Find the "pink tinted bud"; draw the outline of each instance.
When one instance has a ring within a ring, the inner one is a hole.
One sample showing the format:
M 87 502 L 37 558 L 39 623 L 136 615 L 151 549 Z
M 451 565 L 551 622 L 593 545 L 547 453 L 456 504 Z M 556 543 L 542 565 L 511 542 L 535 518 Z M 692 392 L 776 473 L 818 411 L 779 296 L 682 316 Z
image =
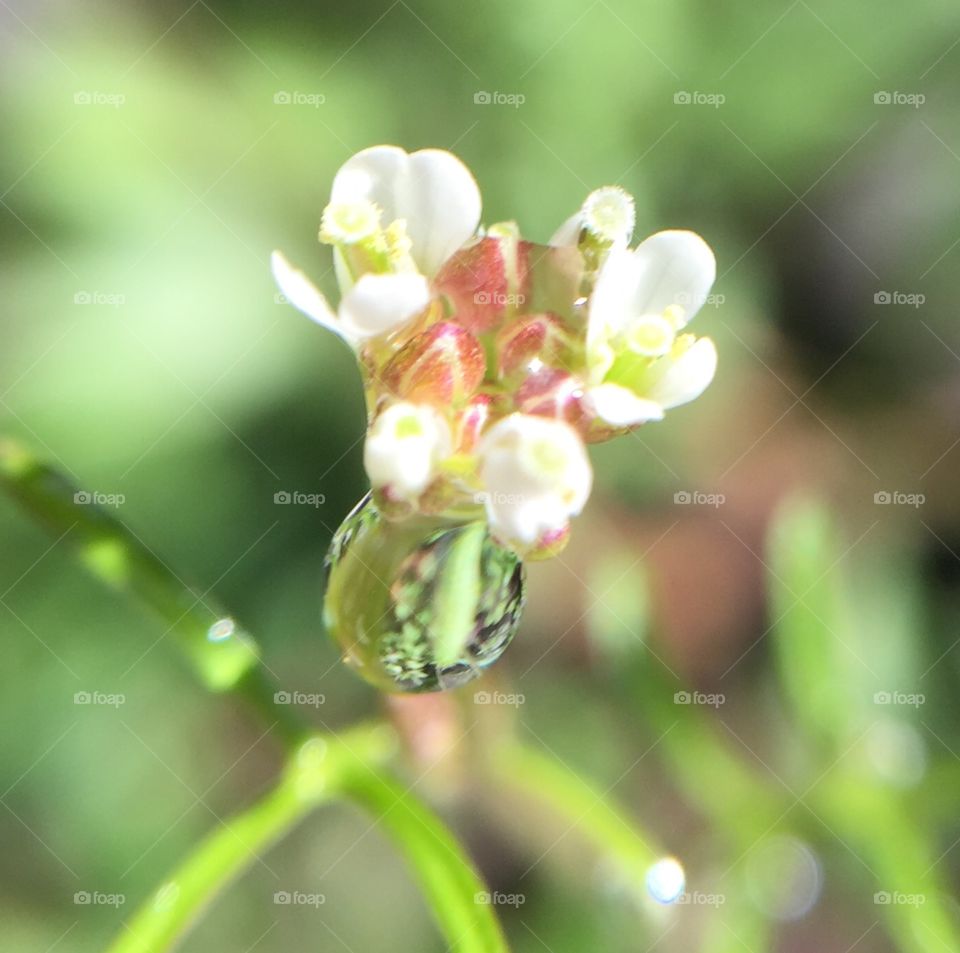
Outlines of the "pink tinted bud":
M 459 418 L 459 427 L 455 439 L 457 452 L 464 453 L 472 453 L 483 429 L 491 417 L 495 402 L 495 398 L 488 394 L 477 394 L 470 402 Z
M 448 405 L 460 403 L 470 397 L 482 382 L 487 367 L 482 346 L 468 330 L 452 322 L 446 321 L 435 324 L 415 336 L 390 359 L 381 374 L 382 381 L 395 395 L 409 401 Z
M 496 348 L 498 354 L 499 372 L 502 378 L 529 371 L 531 362 L 535 360 L 551 365 L 562 364 L 570 351 L 570 333 L 562 322 L 551 314 L 538 314 L 523 317 L 511 322 L 497 335 Z
M 514 401 L 515 409 L 521 413 L 563 420 L 580 429 L 584 423 L 586 413 L 583 403 L 584 394 L 580 380 L 566 371 L 545 366 L 527 375 L 515 393 Z
M 445 265 L 435 279 L 435 286 L 440 293 L 447 296 L 454 312 L 453 320 L 475 333 L 487 331 L 498 325 L 511 301 L 508 277 L 501 240 L 489 236 L 458 252 Z

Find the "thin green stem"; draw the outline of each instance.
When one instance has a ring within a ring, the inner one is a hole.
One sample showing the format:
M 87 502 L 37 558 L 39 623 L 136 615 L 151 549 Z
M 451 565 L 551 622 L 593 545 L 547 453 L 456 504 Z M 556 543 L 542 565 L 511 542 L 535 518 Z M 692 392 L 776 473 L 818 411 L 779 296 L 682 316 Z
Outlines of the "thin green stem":
M 438 817 L 398 783 L 381 772 L 382 765 L 394 754 L 395 737 L 387 726 L 375 725 L 352 729 L 339 737 L 317 736 L 307 739 L 292 751 L 280 782 L 254 805 L 230 819 L 201 841 L 192 854 L 151 894 L 106 953 L 164 953 L 182 937 L 212 900 L 247 868 L 260 853 L 291 831 L 311 810 L 336 798 L 346 798 L 367 810 L 401 848 L 411 867 L 451 953 L 509 953 L 482 880 L 452 834 Z
M 279 783 L 251 807 L 227 820 L 199 843 L 194 851 L 149 897 L 126 926 L 126 930 L 108 949 L 107 953 L 160 953 L 170 948 L 180 939 L 215 896 L 246 869 L 261 852 L 285 835 L 314 808 L 343 793 L 345 779 L 360 758 L 370 763 L 382 762 L 391 752 L 393 747 L 389 730 L 378 726 L 354 729 L 339 739 L 315 737 L 302 742 L 292 753 Z
M 473 866 L 445 825 L 426 807 L 395 781 L 376 771 L 362 768 L 347 780 L 347 792 L 353 800 L 371 811 L 396 841 L 412 866 L 417 880 L 447 942 L 450 953 L 507 953 L 508 948 L 499 923 L 493 911 L 492 898 Z
M 492 769 L 498 783 L 518 791 L 526 798 L 547 806 L 577 830 L 577 837 L 585 838 L 592 843 L 601 855 L 615 863 L 638 893 L 642 892 L 647 870 L 662 854 L 653 837 L 613 802 L 609 794 L 585 779 L 557 758 L 516 741 L 500 745 L 491 755 Z
M 149 607 L 168 628 L 205 687 L 214 692 L 237 691 L 265 714 L 290 744 L 307 735 L 291 706 L 276 706 L 273 702 L 274 689 L 261 667 L 255 642 L 210 595 L 191 588 L 116 516 L 96 505 L 90 494 L 76 488 L 57 471 L 12 440 L 0 438 L 0 485 L 65 545 L 70 546 L 87 569 L 108 586 Z

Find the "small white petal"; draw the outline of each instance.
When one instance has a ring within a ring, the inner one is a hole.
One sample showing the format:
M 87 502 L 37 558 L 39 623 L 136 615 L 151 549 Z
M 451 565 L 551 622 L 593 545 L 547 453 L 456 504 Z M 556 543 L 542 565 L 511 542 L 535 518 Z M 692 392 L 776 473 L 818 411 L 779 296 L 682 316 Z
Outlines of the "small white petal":
M 597 416 L 612 427 L 626 427 L 650 421 L 663 420 L 664 412 L 663 407 L 656 401 L 639 397 L 627 388 L 611 383 L 605 383 L 587 390 L 587 399 Z
M 394 498 L 412 501 L 419 497 L 432 481 L 437 471 L 437 465 L 451 452 L 452 440 L 449 426 L 444 418 L 432 406 L 401 402 L 390 406 L 379 414 L 369 432 L 364 449 L 364 465 L 373 488 L 387 488 Z
M 339 311 L 340 322 L 355 339 L 361 340 L 389 332 L 402 325 L 423 311 L 430 302 L 430 290 L 428 280 L 422 275 L 410 273 L 395 274 L 367 274 L 362 276 L 343 298 Z
M 700 236 L 690 231 L 670 230 L 657 233 L 644 240 L 633 253 L 636 281 L 632 302 L 633 314 L 661 314 L 673 305 L 683 309 L 684 323 L 688 322 L 703 305 L 716 277 L 716 264 L 712 250 Z
M 666 362 L 664 371 L 648 389 L 647 396 L 665 409 L 669 409 L 693 400 L 702 394 L 714 377 L 717 365 L 717 352 L 712 340 L 708 338 L 700 338 L 677 358 L 673 359 L 668 355 L 660 360 Z
M 633 318 L 649 312 L 634 309 L 633 301 L 636 296 L 639 277 L 638 269 L 632 253 L 623 248 L 614 248 L 609 251 L 599 272 L 590 300 L 587 333 L 587 350 L 589 356 L 611 338 L 623 331 Z
M 342 337 L 350 344 L 354 343 L 353 339 L 340 323 L 323 295 L 305 274 L 292 266 L 280 251 L 274 251 L 271 256 L 271 267 L 274 278 L 284 297 L 295 307 L 311 319 Z
M 582 221 L 581 214 L 577 212 L 565 221 L 550 238 L 549 244 L 553 246 L 564 246 L 577 245 L 580 233 L 582 229 Z
M 365 200 L 375 203 L 384 212 L 381 221 L 385 226 L 397 219 L 403 219 L 412 244 L 412 255 L 421 271 L 430 276 L 434 275 L 448 258 L 474 235 L 480 222 L 481 200 L 478 187 L 471 173 L 458 158 L 443 150 L 428 149 L 409 154 L 396 146 L 377 146 L 362 151 L 348 160 L 335 175 L 330 201 L 350 203 Z

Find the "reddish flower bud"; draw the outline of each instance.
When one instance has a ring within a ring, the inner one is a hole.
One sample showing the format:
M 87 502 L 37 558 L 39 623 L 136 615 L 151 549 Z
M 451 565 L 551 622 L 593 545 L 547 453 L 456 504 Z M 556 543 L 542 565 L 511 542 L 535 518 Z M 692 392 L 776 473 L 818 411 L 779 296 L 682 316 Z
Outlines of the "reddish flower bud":
M 474 336 L 464 328 L 450 321 L 445 321 L 433 325 L 410 340 L 388 361 L 381 374 L 382 381 L 395 395 L 409 401 L 448 405 L 461 403 L 475 392 L 484 378 L 486 365 L 483 349 Z
M 494 406 L 495 401 L 494 397 L 488 394 L 476 394 L 458 419 L 459 428 L 455 436 L 455 444 L 458 453 L 472 453 L 483 429 L 490 419 Z
M 578 428 L 585 422 L 582 382 L 566 371 L 545 366 L 530 374 L 524 379 L 515 394 L 515 409 L 521 413 L 563 420 Z
M 453 311 L 453 320 L 474 333 L 481 333 L 497 326 L 511 302 L 508 273 L 504 257 L 504 245 L 499 238 L 488 237 L 458 252 L 445 265 L 435 279 L 435 286 L 440 293 L 447 296 Z
M 511 322 L 501 330 L 496 339 L 496 346 L 499 362 L 498 372 L 503 377 L 511 377 L 516 374 L 524 374 L 529 371 L 531 363 L 536 360 L 543 364 L 562 365 L 573 358 L 572 336 L 565 325 L 554 316 L 547 313 L 521 317 Z

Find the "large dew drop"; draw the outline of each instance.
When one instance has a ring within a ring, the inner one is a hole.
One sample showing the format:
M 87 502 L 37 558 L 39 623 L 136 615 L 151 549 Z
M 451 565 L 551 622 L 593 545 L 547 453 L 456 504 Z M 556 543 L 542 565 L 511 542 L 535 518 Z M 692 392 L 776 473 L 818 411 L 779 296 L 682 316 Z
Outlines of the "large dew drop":
M 428 692 L 454 688 L 469 682 L 500 657 L 518 627 L 524 603 L 524 569 L 518 557 L 492 540 L 483 523 L 459 523 L 422 516 L 396 522 L 386 520 L 367 496 L 346 519 L 333 538 L 326 562 L 328 573 L 324 612 L 325 625 L 340 647 L 347 662 L 370 683 L 388 692 Z

